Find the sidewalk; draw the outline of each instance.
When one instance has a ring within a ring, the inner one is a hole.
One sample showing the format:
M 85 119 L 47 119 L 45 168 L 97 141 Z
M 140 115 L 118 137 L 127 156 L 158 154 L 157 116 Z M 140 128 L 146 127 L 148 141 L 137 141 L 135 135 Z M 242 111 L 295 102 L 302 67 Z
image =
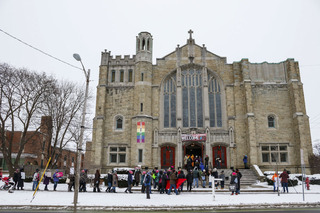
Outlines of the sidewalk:
M 173 195 L 161 194 L 154 192 L 151 195 L 151 199 L 146 199 L 146 195 L 139 192 L 135 191 L 131 194 L 124 193 L 125 188 L 117 189 L 117 193 L 106 193 L 104 186 L 102 192 L 98 193 L 93 193 L 91 187 L 87 187 L 88 193 L 79 193 L 79 209 L 86 210 L 105 210 L 142 211 L 161 210 L 165 211 L 170 210 L 201 210 L 224 209 L 245 209 L 268 208 L 283 208 L 288 207 L 292 208 L 313 207 L 320 208 L 320 186 L 312 186 L 310 191 L 305 192 L 305 202 L 301 193 L 297 194 L 292 187 L 289 188 L 290 194 L 284 194 L 270 193 L 256 192 L 253 188 L 244 193 L 243 190 L 240 195 L 231 195 L 226 191 L 218 191 L 215 196 L 215 202 L 211 193 L 206 189 L 199 188 L 197 192 L 183 192 L 179 195 L 171 194 Z M 9 193 L 5 191 L 0 191 L 0 209 L 25 209 L 72 210 L 73 206 L 73 192 L 67 192 L 67 188 L 66 184 L 59 184 L 57 190 L 59 191 L 39 191 L 36 195 L 35 199 L 30 203 L 33 193 L 30 186 L 26 183 L 25 190 L 14 191 L 14 193 Z M 49 185 L 49 190 L 52 189 L 53 185 Z M 43 185 L 39 188 L 43 190 Z M 137 190 L 141 187 L 135 188 Z

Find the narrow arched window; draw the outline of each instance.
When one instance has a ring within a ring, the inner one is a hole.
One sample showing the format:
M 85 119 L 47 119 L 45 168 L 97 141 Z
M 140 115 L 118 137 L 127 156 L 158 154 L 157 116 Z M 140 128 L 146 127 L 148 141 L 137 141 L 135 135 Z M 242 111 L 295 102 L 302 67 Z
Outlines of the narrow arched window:
M 269 115 L 268 118 L 268 127 L 271 128 L 275 128 L 275 117 L 273 115 Z
M 144 38 L 142 41 L 142 50 L 145 50 L 146 48 L 146 42 Z
M 148 38 L 147 40 L 147 49 L 149 52 L 150 48 L 150 42 Z
M 133 70 L 131 69 L 129 69 L 128 78 L 128 82 L 132 82 L 133 81 L 132 76 L 133 78 Z
M 163 87 L 163 91 L 164 117 L 164 128 L 176 127 L 176 81 L 176 76 L 174 73 L 174 75 L 170 77 L 164 82 Z
M 111 82 L 115 82 L 115 78 L 116 72 L 115 70 L 112 70 Z
M 141 73 L 141 81 L 144 81 L 144 73 Z
M 116 128 L 117 130 L 122 129 L 123 129 L 123 121 L 122 117 L 118 117 L 116 120 Z
M 124 70 L 120 70 L 120 82 L 124 82 Z
M 209 109 L 210 123 L 210 127 L 222 127 L 222 116 L 221 89 L 220 85 L 217 79 L 213 77 L 211 78 L 209 74 L 208 76 L 208 79 L 212 79 L 209 82 L 209 95 L 208 93 L 209 99 Z

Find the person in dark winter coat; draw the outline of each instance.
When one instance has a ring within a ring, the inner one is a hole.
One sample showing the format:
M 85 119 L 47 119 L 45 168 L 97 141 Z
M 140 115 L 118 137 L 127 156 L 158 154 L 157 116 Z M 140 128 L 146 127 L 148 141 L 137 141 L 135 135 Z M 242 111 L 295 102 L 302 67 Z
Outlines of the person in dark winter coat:
M 193 187 L 194 189 L 196 184 L 198 189 L 199 186 L 199 176 L 200 178 L 199 172 L 197 167 L 195 167 L 193 171 Z
M 21 168 L 18 175 L 18 184 L 17 188 L 19 191 L 19 187 L 21 190 L 25 190 L 22 188 L 24 187 L 25 173 L 23 168 Z
M 218 177 L 218 171 L 215 167 L 212 171 L 212 175 L 216 180 Z M 215 181 L 214 186 L 214 188 L 215 186 L 217 190 L 218 185 L 218 181 Z
M 15 171 L 13 177 L 14 185 L 13 189 L 15 190 L 17 186 L 19 178 L 22 178 L 21 177 L 21 176 L 19 173 L 19 169 L 15 169 L 17 170 Z M 20 175 L 20 177 L 18 176 Z
M 68 191 L 71 192 L 72 192 L 72 188 L 74 188 L 75 184 L 75 178 L 74 174 L 70 174 L 69 178 L 70 180 L 70 182 L 68 184 Z
M 208 169 L 209 161 L 209 157 L 207 154 L 204 160 L 205 160 L 205 170 L 208 171 L 209 167 Z
M 51 179 L 51 175 L 50 171 L 47 171 L 44 176 L 44 179 L 43 183 L 45 186 L 44 190 L 48 191 L 48 184 L 50 183 Z
M 111 192 L 112 182 L 112 174 L 110 170 L 108 173 L 107 180 L 108 188 L 107 186 L 106 192 Z
M 181 170 L 177 177 L 177 179 L 186 179 L 186 177 L 183 171 L 184 170 Z M 182 183 L 178 190 L 180 192 L 184 191 L 183 190 L 184 183 Z
M 242 175 L 240 171 L 238 170 L 240 169 L 236 169 L 237 179 L 237 194 L 240 194 L 240 180 L 242 177 Z
M 54 191 L 56 191 L 57 186 L 60 178 L 61 178 L 59 174 L 58 175 L 58 171 L 57 169 L 53 176 L 54 186 Z
M 192 169 L 192 160 L 191 156 L 188 156 L 187 163 L 187 169 L 188 171 Z
M 97 192 L 96 191 L 100 192 L 100 186 L 99 188 L 100 182 L 100 174 L 99 170 L 96 170 L 94 181 L 94 185 L 93 192 Z
M 193 177 L 192 170 L 189 170 L 186 176 L 187 182 L 187 191 L 191 192 L 193 180 Z
M 223 179 L 220 181 L 221 187 L 221 189 L 224 189 L 225 177 L 224 171 L 221 171 L 220 175 L 219 176 L 220 179 Z
M 136 168 L 134 175 L 134 178 L 136 186 L 138 186 L 140 181 L 141 172 L 139 168 Z
M 230 184 L 230 188 L 232 185 L 235 186 L 234 189 L 231 190 L 232 192 L 231 196 L 232 194 L 233 196 L 235 191 L 237 196 L 238 195 L 237 190 L 237 185 L 238 181 L 237 174 L 236 172 L 233 172 L 231 177 Z
M 204 188 L 206 188 L 206 178 L 207 174 L 205 169 L 204 169 L 201 174 L 202 186 Z
M 127 183 L 128 181 L 128 186 L 126 190 L 125 191 L 126 194 L 129 190 L 129 193 L 132 193 L 131 189 L 133 181 L 133 177 L 132 179 L 133 175 L 132 176 L 133 173 L 130 169 L 128 176 L 128 180 Z
M 145 182 L 145 177 L 147 173 L 146 171 L 143 171 L 141 177 L 141 193 L 145 193 L 145 187 L 144 180 Z
M 85 171 L 86 170 L 82 170 L 80 174 L 80 181 L 79 192 L 86 192 L 86 185 L 87 179 L 87 175 Z
M 151 176 L 151 172 L 146 172 L 145 178 L 144 179 L 144 183 L 146 190 L 146 195 L 147 197 L 145 198 L 150 199 L 151 185 L 151 181 L 152 177 Z
M 247 162 L 248 162 L 248 158 L 247 155 L 244 155 L 243 161 L 245 169 L 248 169 Z
M 289 176 L 285 168 L 283 172 L 280 176 L 283 189 L 283 192 L 284 194 L 286 190 L 288 194 L 288 182 Z
M 164 177 L 164 173 L 161 169 L 159 172 L 159 188 L 160 194 L 163 194 L 165 189 L 165 185 L 163 183 L 164 180 L 165 182 Z

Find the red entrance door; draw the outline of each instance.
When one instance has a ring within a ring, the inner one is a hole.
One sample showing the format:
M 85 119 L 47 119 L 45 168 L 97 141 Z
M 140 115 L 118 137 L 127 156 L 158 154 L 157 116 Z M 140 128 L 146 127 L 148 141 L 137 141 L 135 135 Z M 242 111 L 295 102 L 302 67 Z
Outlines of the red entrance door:
M 213 147 L 213 167 L 215 168 L 219 167 L 219 163 L 216 159 L 219 157 L 221 160 L 220 164 L 220 168 L 227 168 L 227 162 L 226 151 L 226 147 L 224 146 L 217 146 Z
M 165 146 L 161 148 L 161 168 L 167 168 L 171 166 L 175 167 L 175 147 L 174 147 Z

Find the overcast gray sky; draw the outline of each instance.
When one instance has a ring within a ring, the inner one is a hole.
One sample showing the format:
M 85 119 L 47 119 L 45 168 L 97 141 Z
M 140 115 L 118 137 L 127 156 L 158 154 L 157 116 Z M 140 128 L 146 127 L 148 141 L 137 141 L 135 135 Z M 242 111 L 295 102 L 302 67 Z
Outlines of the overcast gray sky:
M 320 86 L 317 79 L 320 79 L 320 1 L 302 0 L 263 1 L 251 0 L 220 1 L 168 0 L 155 1 L 149 0 L 67 0 L 44 1 L 40 0 L 0 0 L 0 29 L 5 31 L 29 44 L 73 65 L 81 67 L 79 63 L 72 58 L 73 53 L 79 53 L 86 68 L 91 70 L 91 89 L 94 93 L 97 87 L 101 52 L 106 49 L 114 55 L 135 55 L 135 39 L 139 32 L 148 30 L 153 36 L 154 42 L 153 63 L 156 58 L 160 58 L 175 50 L 177 44 L 184 45 L 188 37 L 188 29 L 194 30 L 193 37 L 198 45 L 205 44 L 208 50 L 220 56 L 227 57 L 227 62 L 239 61 L 243 58 L 248 58 L 250 62 L 259 63 L 264 61 L 277 63 L 292 57 L 299 62 L 305 96 L 307 111 L 311 123 L 312 140 L 320 139 L 320 102 L 319 98 Z M 79 70 L 71 67 L 40 53 L 5 34 L 0 31 L 0 62 L 10 64 L 16 67 L 25 67 L 35 71 L 52 74 L 61 79 L 65 79 L 84 84 L 84 74 Z

